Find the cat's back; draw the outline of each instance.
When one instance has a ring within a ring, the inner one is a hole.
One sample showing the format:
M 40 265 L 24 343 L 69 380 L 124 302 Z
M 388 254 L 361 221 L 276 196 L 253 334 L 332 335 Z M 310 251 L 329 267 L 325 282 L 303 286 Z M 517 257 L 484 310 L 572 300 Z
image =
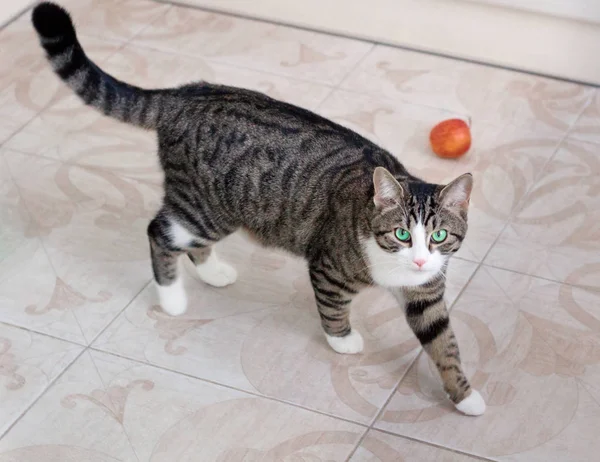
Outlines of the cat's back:
M 254 135 L 257 139 L 267 142 L 275 139 L 286 144 L 296 141 L 294 135 L 318 136 L 321 138 L 342 139 L 350 145 L 372 145 L 372 143 L 355 132 L 311 111 L 284 101 L 278 100 L 258 91 L 204 82 L 193 83 L 177 88 L 183 105 L 187 106 L 192 123 L 197 122 L 201 124 L 221 123 L 209 132 L 213 135 L 217 135 L 218 130 L 247 130 L 249 135 Z
M 211 208 L 226 214 L 267 244 L 285 248 L 297 254 L 303 254 L 314 232 L 322 227 L 325 221 L 336 217 L 351 216 L 356 202 L 365 203 L 372 189 L 372 173 L 376 166 L 384 166 L 393 172 L 403 168 L 391 155 L 360 135 L 310 111 L 254 91 L 218 85 L 200 83 L 180 88 L 185 106 L 178 113 L 180 122 L 168 125 L 159 134 L 161 157 L 166 175 L 167 197 L 172 190 L 177 194 L 183 190 L 198 203 L 207 196 L 205 189 L 210 184 Z M 181 176 L 185 170 L 192 178 Z

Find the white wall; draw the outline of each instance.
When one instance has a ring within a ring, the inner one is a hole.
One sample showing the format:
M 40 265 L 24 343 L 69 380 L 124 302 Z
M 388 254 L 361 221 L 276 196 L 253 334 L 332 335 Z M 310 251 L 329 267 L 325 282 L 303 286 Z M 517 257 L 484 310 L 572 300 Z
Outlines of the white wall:
M 600 0 L 468 0 L 472 2 L 482 3 L 544 13 L 557 16 L 600 23 Z
M 225 12 L 230 12 L 257 18 L 391 44 L 463 58 L 584 82 L 600 85 L 600 42 L 600 23 L 584 22 L 519 9 L 494 6 L 489 2 L 509 0 L 293 0 L 178 0 L 181 2 Z M 512 3 L 527 2 L 532 0 L 512 0 Z

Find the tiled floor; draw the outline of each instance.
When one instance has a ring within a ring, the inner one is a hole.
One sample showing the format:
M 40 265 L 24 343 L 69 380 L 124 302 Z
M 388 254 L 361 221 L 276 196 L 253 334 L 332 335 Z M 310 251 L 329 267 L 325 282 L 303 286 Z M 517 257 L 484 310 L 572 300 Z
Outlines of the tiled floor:
M 187 272 L 191 311 L 173 319 L 159 311 L 151 285 L 145 227 L 159 204 L 162 189 L 152 135 L 115 122 L 88 109 L 60 85 L 46 65 L 26 15 L 0 32 L 0 462 L 62 461 L 355 461 L 591 461 L 600 453 L 600 158 L 600 94 L 594 89 L 361 42 L 143 0 L 67 0 L 89 55 L 116 76 L 146 86 L 165 86 L 201 79 L 248 87 L 317 111 L 368 136 L 394 152 L 410 169 L 431 181 L 444 181 L 469 170 L 476 178 L 468 239 L 450 269 L 448 299 L 467 371 L 490 405 L 485 416 L 471 419 L 455 412 L 444 398 L 440 383 L 390 296 L 377 289 L 360 295 L 353 308 L 354 323 L 366 338 L 366 353 L 351 358 L 335 354 L 324 343 L 303 263 L 273 251 L 257 248 L 236 234 L 221 245 L 222 255 L 240 270 L 236 285 L 219 290 L 203 285 Z M 428 152 L 428 131 L 435 122 L 453 116 L 472 118 L 473 150 L 459 161 L 442 161 Z

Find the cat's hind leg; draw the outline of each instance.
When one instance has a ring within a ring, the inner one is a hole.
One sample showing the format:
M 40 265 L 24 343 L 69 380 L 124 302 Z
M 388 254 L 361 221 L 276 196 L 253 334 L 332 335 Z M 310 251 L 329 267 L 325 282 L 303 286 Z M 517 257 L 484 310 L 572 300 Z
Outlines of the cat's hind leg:
M 160 304 L 165 313 L 175 316 L 183 314 L 187 308 L 187 298 L 178 266 L 178 260 L 185 248 L 182 244 L 182 231 L 186 230 L 161 211 L 150 223 L 147 231 L 149 240 L 152 266 Z
M 211 246 L 201 247 L 187 249 L 187 255 L 196 267 L 196 271 L 200 279 L 207 284 L 216 287 L 224 287 L 234 283 L 237 279 L 237 271 L 230 265 L 220 260 L 217 255 L 215 249 Z
M 214 232 L 210 237 L 203 237 L 197 227 L 176 216 L 168 213 L 163 209 L 152 221 L 148 228 L 153 272 L 157 287 L 160 304 L 164 311 L 174 316 L 183 314 L 187 308 L 187 297 L 178 266 L 178 259 L 183 253 L 187 254 L 196 267 L 197 272 L 201 280 L 210 285 L 221 287 L 234 283 L 237 277 L 237 272 L 233 267 L 219 260 L 212 245 L 231 232 L 224 232 L 222 237 L 215 238 Z

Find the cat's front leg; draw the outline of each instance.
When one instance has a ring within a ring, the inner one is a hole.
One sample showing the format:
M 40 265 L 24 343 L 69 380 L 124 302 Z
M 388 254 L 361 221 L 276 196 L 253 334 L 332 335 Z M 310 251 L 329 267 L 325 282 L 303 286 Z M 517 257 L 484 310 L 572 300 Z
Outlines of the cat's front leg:
M 445 285 L 443 278 L 419 287 L 412 287 L 394 291 L 397 299 L 404 303 L 406 318 L 409 325 L 436 366 L 443 382 L 444 389 L 458 410 L 468 415 L 480 415 L 485 412 L 486 404 L 478 391 L 472 389 L 464 373 L 460 358 L 458 344 L 450 323 L 449 315 L 444 298 Z
M 322 326 L 328 343 L 337 353 L 346 354 L 356 354 L 362 352 L 364 345 L 363 339 L 359 332 L 352 329 L 349 318 L 351 301 L 357 292 L 350 283 L 344 281 L 339 273 L 327 265 L 311 264 L 309 270 L 311 283 L 313 288 Z

